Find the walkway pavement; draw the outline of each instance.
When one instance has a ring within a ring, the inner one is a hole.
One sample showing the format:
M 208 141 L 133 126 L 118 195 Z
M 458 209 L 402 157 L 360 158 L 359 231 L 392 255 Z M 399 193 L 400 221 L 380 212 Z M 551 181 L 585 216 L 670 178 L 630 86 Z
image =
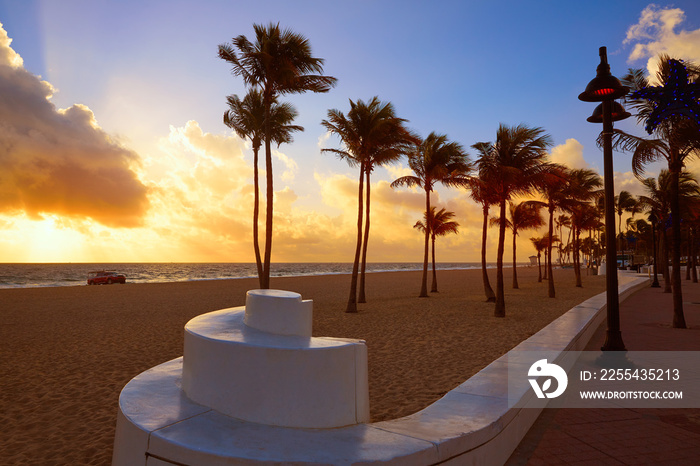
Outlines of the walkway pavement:
M 506 464 L 510 466 L 523 465 L 606 465 L 671 464 L 675 466 L 700 464 L 700 409 L 563 409 L 545 409 Z M 646 288 L 632 295 L 620 306 L 622 338 L 628 351 L 700 351 L 700 284 L 683 280 L 684 315 L 689 329 L 671 329 L 672 313 L 671 294 L 663 294 L 663 288 Z M 605 321 L 593 337 L 586 350 L 597 351 L 604 342 L 606 326 Z

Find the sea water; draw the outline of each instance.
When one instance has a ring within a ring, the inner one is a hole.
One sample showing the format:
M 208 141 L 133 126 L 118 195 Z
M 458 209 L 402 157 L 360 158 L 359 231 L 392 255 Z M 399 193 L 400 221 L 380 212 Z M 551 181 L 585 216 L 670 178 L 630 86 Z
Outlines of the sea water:
M 86 285 L 88 272 L 104 270 L 116 271 L 125 275 L 128 283 L 147 283 L 250 278 L 258 276 L 255 263 L 108 263 L 104 264 L 92 263 L 8 264 L 0 263 L 0 288 L 18 288 Z M 277 263 L 271 265 L 271 277 L 340 274 L 351 274 L 353 263 Z M 368 263 L 367 272 L 413 271 L 422 270 L 423 263 Z M 480 268 L 480 263 L 439 263 L 435 267 L 440 270 Z

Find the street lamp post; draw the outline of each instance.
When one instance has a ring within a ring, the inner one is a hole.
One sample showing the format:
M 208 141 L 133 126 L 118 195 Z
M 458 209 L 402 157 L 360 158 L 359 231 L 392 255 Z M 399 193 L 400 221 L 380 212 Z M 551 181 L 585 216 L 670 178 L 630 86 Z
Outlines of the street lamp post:
M 617 256 L 615 234 L 614 190 L 612 148 L 613 121 L 623 120 L 631 115 L 618 103 L 613 100 L 624 96 L 630 90 L 626 87 L 621 85 L 620 81 L 610 73 L 610 69 L 607 59 L 606 47 L 600 47 L 599 52 L 601 61 L 597 68 L 597 75 L 587 86 L 585 91 L 578 96 L 580 100 L 588 102 L 602 102 L 587 121 L 594 123 L 603 123 L 604 190 L 605 204 L 606 258 L 607 265 L 606 270 L 607 324 L 606 339 L 601 351 L 626 351 L 620 329 L 617 268 Z
M 652 225 L 652 237 L 653 259 L 653 281 L 650 287 L 659 288 L 660 286 L 658 279 L 657 270 L 657 257 L 656 238 L 657 222 L 657 218 L 654 212 L 652 211 L 649 216 L 649 220 L 651 221 Z

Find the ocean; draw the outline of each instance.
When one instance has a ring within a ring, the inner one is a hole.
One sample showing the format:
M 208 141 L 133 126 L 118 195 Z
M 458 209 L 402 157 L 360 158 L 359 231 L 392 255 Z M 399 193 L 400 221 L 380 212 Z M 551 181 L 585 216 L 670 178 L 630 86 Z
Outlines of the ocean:
M 0 262 L 0 288 L 19 288 L 69 286 L 81 286 L 86 285 L 87 274 L 92 271 L 107 270 L 119 272 L 125 275 L 128 283 L 145 283 L 232 279 L 257 277 L 256 267 L 254 263 L 111 263 L 103 264 L 85 263 L 14 264 Z M 352 263 L 278 263 L 272 265 L 271 276 L 277 277 L 288 276 L 302 276 L 336 274 L 350 274 L 352 270 Z M 408 271 L 422 270 L 422 263 L 368 263 L 367 272 Z M 440 263 L 435 266 L 440 270 L 457 269 L 472 269 L 480 267 L 480 263 Z

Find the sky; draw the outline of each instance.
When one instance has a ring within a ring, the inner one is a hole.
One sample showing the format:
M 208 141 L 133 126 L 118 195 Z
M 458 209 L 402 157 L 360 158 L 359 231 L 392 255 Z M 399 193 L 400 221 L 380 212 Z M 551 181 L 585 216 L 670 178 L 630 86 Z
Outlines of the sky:
M 550 160 L 576 168 L 591 168 L 602 174 L 602 151 L 594 144 L 601 126 L 585 122 L 596 106 L 576 99 L 596 73 L 599 46 L 606 46 L 612 73 L 620 78 L 630 67 L 653 71 L 659 53 L 700 63 L 700 2 L 689 0 L 656 4 L 639 1 L 345 1 L 211 1 L 1 0 L 0 13 L 0 262 L 254 262 L 252 247 L 252 149 L 221 121 L 229 94 L 246 95 L 245 85 L 217 55 L 217 46 L 241 34 L 253 38 L 253 25 L 273 22 L 309 38 L 313 55 L 324 59 L 324 73 L 339 80 L 329 93 L 285 96 L 300 112 L 295 122 L 306 130 L 273 151 L 276 206 L 272 262 L 352 262 L 355 247 L 358 171 L 320 148 L 339 148 L 339 141 L 320 126 L 330 108 L 347 113 L 350 100 L 378 98 L 394 105 L 397 115 L 408 120 L 407 126 L 424 137 L 434 130 L 463 145 L 474 160 L 473 143 L 494 140 L 499 124 L 543 127 L 553 139 Z M 409 172 L 406 163 L 376 169 L 372 176 L 372 217 L 368 259 L 372 262 L 422 262 L 422 235 L 411 227 L 423 216 L 424 194 L 414 189 L 391 190 L 390 182 Z M 433 204 L 455 212 L 461 233 L 438 239 L 437 261 L 479 261 L 482 211 L 463 191 L 439 187 L 433 197 Z M 631 172 L 631 154 L 614 154 L 616 191 L 643 192 Z M 518 240 L 518 258 L 524 262 L 535 251 L 528 239 L 542 232 L 525 231 Z M 615 126 L 638 135 L 646 134 L 632 117 Z M 488 260 L 495 261 L 497 230 L 489 230 Z M 648 167 L 648 176 L 657 176 L 660 164 Z

